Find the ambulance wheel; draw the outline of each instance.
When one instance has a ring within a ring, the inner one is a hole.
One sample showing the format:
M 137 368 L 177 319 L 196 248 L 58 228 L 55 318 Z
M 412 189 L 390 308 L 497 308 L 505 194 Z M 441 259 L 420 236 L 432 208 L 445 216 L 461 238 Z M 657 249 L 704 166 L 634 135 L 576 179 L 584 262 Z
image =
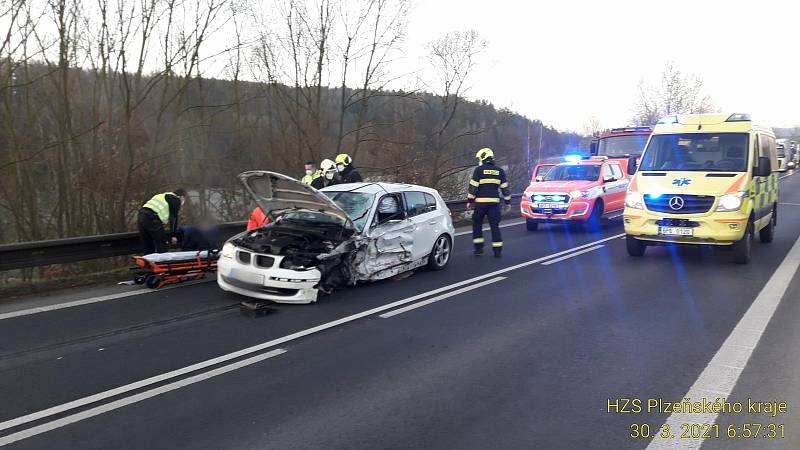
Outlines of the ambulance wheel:
M 737 264 L 749 264 L 751 257 L 751 251 L 753 236 L 753 222 L 748 222 L 745 233 L 741 240 L 738 241 L 733 244 L 734 262 Z
M 526 220 L 526 227 L 528 231 L 536 231 L 538 228 L 539 223 L 535 221 L 530 220 Z
M 145 283 L 148 288 L 155 289 L 161 286 L 162 282 L 162 278 L 158 275 L 148 275 L 146 278 Z
M 145 284 L 146 278 L 146 276 L 144 275 L 135 275 L 133 278 L 133 282 L 137 285 L 141 285 Z
M 773 212 L 770 220 L 768 224 L 763 228 L 759 232 L 759 238 L 762 243 L 769 243 L 773 241 L 774 237 L 774 230 L 776 225 L 777 219 L 777 209 L 773 206 Z
M 644 255 L 647 245 L 647 244 L 636 238 L 630 235 L 626 235 L 626 248 L 629 255 L 633 257 L 641 257 Z
M 428 262 L 428 267 L 433 270 L 443 270 L 447 265 L 451 256 L 452 246 L 450 237 L 444 233 L 443 235 L 439 236 L 434 245 L 430 254 Z

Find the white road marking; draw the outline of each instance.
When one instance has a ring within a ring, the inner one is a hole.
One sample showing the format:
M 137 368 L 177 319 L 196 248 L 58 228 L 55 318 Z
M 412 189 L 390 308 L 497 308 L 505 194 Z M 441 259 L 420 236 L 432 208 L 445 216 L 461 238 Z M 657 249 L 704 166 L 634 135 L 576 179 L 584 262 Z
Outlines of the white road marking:
M 284 349 L 275 349 L 275 350 L 246 359 L 202 373 L 161 386 L 121 399 L 85 410 L 71 415 L 5 436 L 0 437 L 0 447 L 40 434 L 126 406 L 138 402 L 202 381 L 248 366 L 285 353 Z
M 472 290 L 506 279 L 506 277 L 496 277 L 491 279 L 471 285 L 452 291 L 437 296 L 417 303 L 382 314 L 378 317 L 385 318 L 389 318 L 417 308 L 431 304 L 460 294 Z
M 112 294 L 62 303 L 16 311 L 0 314 L 0 320 L 4 320 L 24 316 L 53 311 L 107 301 L 113 300 L 145 294 L 174 289 L 181 287 L 188 286 L 213 281 L 212 278 L 207 280 L 201 280 L 181 285 L 170 286 L 156 290 L 144 288 L 134 291 Z
M 769 279 L 742 318 L 683 398 L 689 398 L 691 402 L 699 401 L 704 397 L 703 392 L 731 393 L 749 359 L 762 336 L 800 265 L 800 238 L 798 238 L 777 269 Z M 647 450 L 670 449 L 699 449 L 705 439 L 682 439 L 678 437 L 670 439 L 655 437 L 648 446 Z M 666 422 L 670 429 L 680 431 L 681 423 L 715 423 L 718 414 L 710 413 L 674 413 L 669 416 Z
M 470 284 L 531 265 L 623 236 L 619 234 L 512 266 L 468 279 L 368 310 L 297 332 L 189 366 L 95 394 L 0 423 L 0 431 L 84 406 L 173 378 L 264 350 L 313 334 L 372 315 L 376 314 L 459 287 Z
M 500 228 L 503 228 L 517 225 L 524 224 L 525 223 L 524 219 L 523 221 L 517 221 L 505 223 L 501 223 Z M 473 232 L 470 230 L 466 230 L 468 231 L 463 231 L 455 233 L 455 236 L 459 236 L 471 234 Z M 484 230 L 482 231 L 490 231 L 490 227 L 486 227 L 482 229 Z
M 542 265 L 550 265 L 570 258 L 604 247 L 604 245 L 597 245 L 589 248 L 584 249 L 558 258 L 552 259 L 548 261 L 542 263 Z
M 777 203 L 780 205 L 796 206 L 800 206 L 800 203 L 794 203 L 782 202 Z
M 779 179 L 783 179 L 793 175 L 795 174 L 793 173 L 789 174 L 787 174 L 779 177 Z

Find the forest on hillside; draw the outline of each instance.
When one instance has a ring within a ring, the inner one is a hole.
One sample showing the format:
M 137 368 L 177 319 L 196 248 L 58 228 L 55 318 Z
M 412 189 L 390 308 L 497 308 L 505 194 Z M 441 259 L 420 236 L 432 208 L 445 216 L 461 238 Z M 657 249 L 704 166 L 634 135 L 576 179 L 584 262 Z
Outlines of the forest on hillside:
M 475 164 L 474 152 L 485 145 L 494 149 L 501 164 L 509 168 L 513 191 L 523 190 L 536 159 L 556 156 L 587 143 L 575 134 L 563 133 L 491 103 L 466 99 L 471 75 L 485 44 L 475 31 L 451 32 L 428 44 L 424 70 L 408 75 L 408 89 L 395 88 L 397 75 L 390 69 L 402 50 L 408 4 L 406 0 L 310 1 L 161 0 L 81 2 L 77 0 L 26 1 L 9 0 L 0 12 L 0 242 L 16 242 L 132 230 L 137 208 L 153 193 L 184 186 L 195 194 L 186 220 L 241 220 L 246 207 L 236 175 L 245 170 L 265 169 L 300 177 L 303 163 L 348 152 L 367 179 L 417 183 L 438 188 L 446 198 L 461 198 L 465 190 L 463 173 Z

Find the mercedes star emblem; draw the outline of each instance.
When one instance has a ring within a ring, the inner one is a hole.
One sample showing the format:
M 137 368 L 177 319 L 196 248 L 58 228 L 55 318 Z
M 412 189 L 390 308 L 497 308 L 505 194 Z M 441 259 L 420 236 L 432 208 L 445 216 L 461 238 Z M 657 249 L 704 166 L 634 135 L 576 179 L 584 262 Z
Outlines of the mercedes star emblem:
M 669 199 L 669 203 L 668 204 L 671 209 L 676 211 L 682 209 L 684 205 L 684 201 L 682 198 L 677 196 L 674 196 Z

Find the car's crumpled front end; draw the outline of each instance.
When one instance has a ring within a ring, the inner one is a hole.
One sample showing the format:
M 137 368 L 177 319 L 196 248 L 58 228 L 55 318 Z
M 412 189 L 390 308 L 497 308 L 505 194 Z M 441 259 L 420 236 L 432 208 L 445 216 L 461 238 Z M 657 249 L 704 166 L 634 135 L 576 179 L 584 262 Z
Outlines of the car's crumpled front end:
M 310 303 L 316 300 L 319 284 L 322 277 L 320 255 L 332 252 L 339 245 L 349 239 L 353 232 L 343 233 L 339 227 L 332 225 L 314 227 L 286 220 L 238 235 L 228 241 L 223 248 L 218 265 L 218 283 L 223 289 L 252 297 L 284 303 Z

